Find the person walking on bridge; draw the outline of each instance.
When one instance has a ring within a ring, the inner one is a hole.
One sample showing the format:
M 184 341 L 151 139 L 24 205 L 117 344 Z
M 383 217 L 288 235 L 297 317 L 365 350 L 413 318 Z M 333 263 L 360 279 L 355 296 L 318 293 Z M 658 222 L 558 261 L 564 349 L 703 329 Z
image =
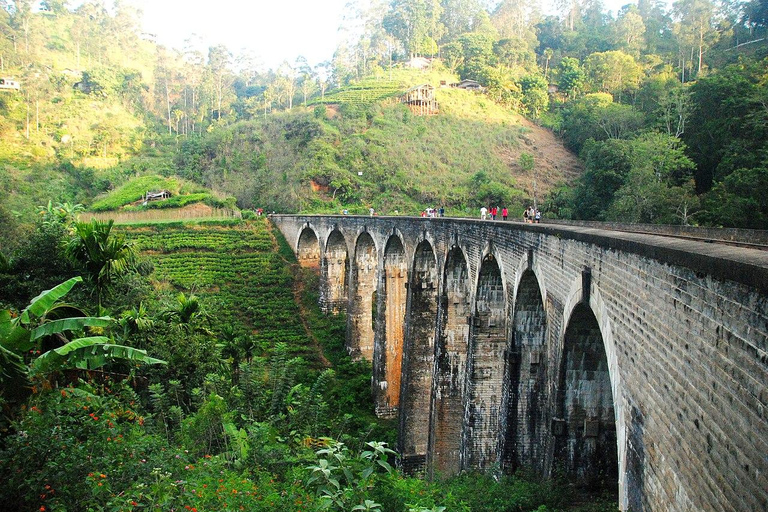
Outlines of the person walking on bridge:
M 488 211 L 486 207 L 484 206 L 482 206 L 480 210 L 481 218 L 481 220 L 486 220 L 487 215 Z
M 508 216 L 508 210 L 505 206 L 502 210 L 502 220 L 506 221 Z

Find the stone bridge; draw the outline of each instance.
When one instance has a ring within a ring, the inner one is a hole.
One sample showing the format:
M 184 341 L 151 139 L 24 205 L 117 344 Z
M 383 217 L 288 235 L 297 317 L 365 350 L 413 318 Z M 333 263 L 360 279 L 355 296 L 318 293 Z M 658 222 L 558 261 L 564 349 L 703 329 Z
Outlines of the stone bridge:
M 544 476 L 563 471 L 584 487 L 616 489 L 620 509 L 636 511 L 768 511 L 768 252 L 665 237 L 576 227 L 438 218 L 319 216 L 277 216 L 271 218 L 294 249 L 301 265 L 317 268 L 321 275 L 321 306 L 330 313 L 347 312 L 349 353 L 373 361 L 373 390 L 378 415 L 399 419 L 399 449 L 405 469 L 422 469 L 437 477 L 474 469 L 512 471 L 525 466 Z

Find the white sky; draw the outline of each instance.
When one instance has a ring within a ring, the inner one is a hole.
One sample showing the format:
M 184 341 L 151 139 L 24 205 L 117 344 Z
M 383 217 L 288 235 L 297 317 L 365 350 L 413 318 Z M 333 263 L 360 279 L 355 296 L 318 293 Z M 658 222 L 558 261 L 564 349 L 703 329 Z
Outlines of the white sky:
M 300 54 L 312 65 L 331 59 L 336 48 L 345 35 L 339 32 L 348 0 L 216 0 L 203 2 L 199 0 L 133 0 L 129 2 L 144 12 L 143 23 L 146 32 L 156 35 L 157 43 L 180 49 L 185 46 L 185 40 L 194 34 L 203 42 L 199 49 L 206 50 L 210 46 L 222 44 L 236 54 L 243 53 L 243 49 L 247 49 L 257 56 L 264 68 L 276 68 L 285 60 L 292 64 Z M 615 13 L 619 8 L 633 0 L 603 0 L 606 8 Z M 545 12 L 552 12 L 551 0 L 541 0 Z
M 246 49 L 257 55 L 266 68 L 277 68 L 285 59 L 292 63 L 301 54 L 313 65 L 331 59 L 340 39 L 338 32 L 346 0 L 216 0 L 203 2 L 199 0 L 133 0 L 133 4 L 143 11 L 143 24 L 146 32 L 156 35 L 157 42 L 173 48 L 183 48 L 185 40 L 193 34 L 202 38 L 205 48 L 222 43 L 236 55 Z

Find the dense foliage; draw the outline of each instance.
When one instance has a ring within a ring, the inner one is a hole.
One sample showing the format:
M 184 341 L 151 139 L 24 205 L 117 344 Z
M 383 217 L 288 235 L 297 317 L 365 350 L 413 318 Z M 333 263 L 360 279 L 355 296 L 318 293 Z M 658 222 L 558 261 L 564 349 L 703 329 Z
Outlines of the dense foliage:
M 395 469 L 396 457 L 386 444 L 394 442 L 392 426 L 374 418 L 370 390 L 370 365 L 351 361 L 344 348 L 345 317 L 322 314 L 316 306 L 318 275 L 299 268 L 284 240 L 275 236 L 265 219 L 250 222 L 180 223 L 130 226 L 114 231 L 94 222 L 88 225 L 138 252 L 138 261 L 115 272 L 104 284 L 102 301 L 113 317 L 61 318 L 74 312 L 73 305 L 60 302 L 81 279 L 73 278 L 34 299 L 19 315 L 14 307 L 0 315 L 0 357 L 12 356 L 13 366 L 4 361 L 0 382 L 3 417 L 0 432 L 0 495 L 7 510 L 289 510 L 477 511 L 566 509 L 574 497 L 569 487 L 553 482 L 539 482 L 523 474 L 498 480 L 491 475 L 467 475 L 446 481 L 429 482 L 404 476 Z M 58 337 L 35 347 L 48 352 L 10 352 L 19 341 L 19 328 L 31 333 L 32 341 L 65 330 L 82 336 L 57 349 Z M 610 496 L 603 502 L 589 505 L 589 510 L 613 510 Z M 95 308 L 97 300 L 86 293 L 76 297 Z M 80 239 L 63 229 L 57 240 Z M 85 288 L 99 289 L 98 281 L 84 280 Z M 82 223 L 62 218 L 81 231 Z M 13 367 L 23 380 L 11 379 Z

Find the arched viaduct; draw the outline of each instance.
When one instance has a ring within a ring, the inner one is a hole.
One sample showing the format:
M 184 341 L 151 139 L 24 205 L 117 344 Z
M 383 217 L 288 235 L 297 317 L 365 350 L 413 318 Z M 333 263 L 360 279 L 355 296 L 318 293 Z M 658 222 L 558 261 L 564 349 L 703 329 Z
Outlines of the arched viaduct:
M 405 468 L 422 468 L 441 476 L 464 470 L 529 467 L 545 476 L 563 470 L 584 486 L 617 487 L 621 510 L 688 511 L 768 511 L 768 252 L 654 236 L 584 228 L 452 219 L 280 215 L 271 217 L 304 265 L 320 268 L 322 306 L 329 312 L 347 311 L 349 353 L 373 361 L 373 390 L 379 415 L 399 418 L 399 449 Z

